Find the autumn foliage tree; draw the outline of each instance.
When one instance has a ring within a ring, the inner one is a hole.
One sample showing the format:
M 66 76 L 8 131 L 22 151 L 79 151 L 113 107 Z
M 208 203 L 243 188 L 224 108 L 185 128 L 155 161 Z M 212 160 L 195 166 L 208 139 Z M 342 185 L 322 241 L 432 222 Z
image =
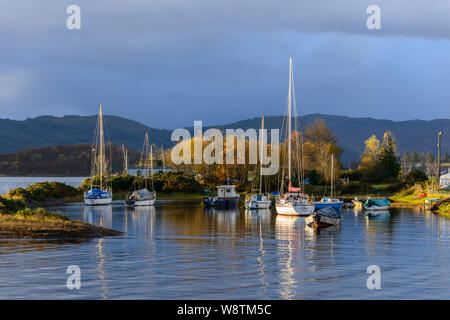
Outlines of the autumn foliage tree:
M 391 132 L 388 131 L 384 134 L 382 143 L 373 135 L 365 141 L 366 148 L 362 156 L 359 168 L 365 181 L 377 183 L 391 180 L 396 178 L 399 176 L 401 169 L 400 159 L 397 153 L 397 147 L 396 142 Z

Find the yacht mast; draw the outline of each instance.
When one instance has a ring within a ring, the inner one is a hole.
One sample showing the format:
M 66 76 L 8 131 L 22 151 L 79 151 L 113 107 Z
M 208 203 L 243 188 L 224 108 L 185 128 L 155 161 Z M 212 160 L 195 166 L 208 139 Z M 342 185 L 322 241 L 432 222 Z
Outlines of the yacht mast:
M 150 147 L 150 174 L 152 178 L 153 172 L 153 163 L 152 158 L 153 160 L 152 144 Z
M 292 90 L 292 85 L 293 71 L 292 60 L 292 56 L 289 56 L 290 68 L 289 82 L 288 101 L 288 153 L 288 168 L 289 184 L 291 181 L 291 110 Z
M 162 145 L 162 158 L 163 168 L 163 172 L 164 174 L 166 170 L 165 165 L 165 160 L 164 149 Z
M 104 167 L 103 169 L 104 163 L 104 141 L 103 124 L 102 105 L 103 104 L 100 104 L 99 117 L 99 126 L 100 130 L 99 134 L 100 134 L 99 140 L 100 145 L 99 156 L 99 164 L 100 182 L 100 186 L 102 189 L 103 185 L 103 173 Z
M 261 142 L 262 142 L 260 137 L 260 180 L 259 193 L 261 196 L 262 192 L 262 177 L 263 179 L 262 170 L 262 163 L 263 151 L 262 153 L 263 148 Z M 261 132 L 261 136 L 263 136 L 264 124 L 264 114 L 262 117 Z
M 148 170 L 148 132 L 146 132 L 145 139 L 145 144 L 144 157 L 145 155 L 144 162 L 146 171 L 145 178 L 145 187 L 147 190 L 147 186 Z
M 331 163 L 331 196 L 333 199 L 333 193 L 334 177 L 334 154 L 332 154 Z
M 123 164 L 124 170 L 124 174 L 128 174 L 128 154 L 127 149 L 126 149 L 124 144 L 123 143 L 122 147 L 124 159 L 124 166 Z

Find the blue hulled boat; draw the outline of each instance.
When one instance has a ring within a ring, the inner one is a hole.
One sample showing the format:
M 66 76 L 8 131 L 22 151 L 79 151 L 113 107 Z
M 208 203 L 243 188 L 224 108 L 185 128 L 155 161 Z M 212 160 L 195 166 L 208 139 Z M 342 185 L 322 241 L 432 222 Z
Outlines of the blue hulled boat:
M 240 196 L 236 192 L 234 185 L 224 185 L 222 186 L 217 186 L 218 191 L 218 195 L 215 197 L 205 197 L 203 200 L 204 205 L 207 207 L 221 207 L 225 208 L 230 207 L 236 207 L 240 200 Z

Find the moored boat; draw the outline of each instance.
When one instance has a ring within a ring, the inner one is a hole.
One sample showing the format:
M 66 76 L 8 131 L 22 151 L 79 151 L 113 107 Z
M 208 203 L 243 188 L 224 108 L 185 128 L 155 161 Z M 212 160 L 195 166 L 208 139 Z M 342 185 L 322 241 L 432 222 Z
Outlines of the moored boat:
M 236 192 L 234 185 L 224 185 L 220 186 L 216 186 L 218 194 L 216 197 L 205 197 L 203 200 L 204 205 L 208 207 L 221 207 L 225 208 L 230 207 L 236 207 L 240 200 L 240 196 Z
M 99 114 L 96 127 L 94 141 L 92 146 L 91 181 L 90 189 L 84 193 L 84 203 L 87 205 L 107 205 L 112 203 L 112 191 L 111 186 L 109 186 L 104 176 L 108 171 L 108 162 L 105 156 L 106 152 L 105 151 L 104 137 L 103 122 L 102 105 L 100 104 Z
M 272 203 L 271 199 L 266 195 L 262 194 L 263 175 L 262 162 L 262 151 L 263 149 L 261 145 L 259 146 L 260 152 L 260 163 L 259 186 L 259 190 L 252 190 L 252 194 L 246 195 L 245 202 L 245 209 L 267 209 L 271 207 Z M 264 116 L 262 116 L 262 120 L 261 127 L 262 131 L 264 128 Z M 257 179 L 253 179 L 252 186 L 253 187 L 256 180 Z M 267 191 L 267 186 L 266 189 Z
M 325 208 L 330 207 L 337 209 L 339 209 L 342 207 L 343 203 L 343 201 L 337 199 L 325 197 L 320 200 L 321 201 L 315 202 L 315 209 L 318 210 Z
M 343 201 L 333 198 L 334 184 L 334 156 L 332 153 L 331 158 L 331 188 L 330 197 L 325 197 L 320 200 L 321 201 L 315 202 L 315 210 L 319 210 L 323 208 L 331 207 L 336 209 L 340 209 L 343 205 Z
M 281 215 L 306 216 L 307 216 L 313 213 L 315 209 L 315 205 L 307 194 L 300 192 L 299 188 L 294 188 L 290 187 L 288 192 L 284 194 L 283 198 L 277 200 L 275 204 L 277 213 Z
M 331 207 L 325 207 L 315 212 L 306 218 L 305 217 L 305 221 L 306 225 L 312 228 L 322 228 L 340 224 L 342 219 L 342 215 L 341 214 L 340 209 Z
M 387 198 L 377 199 L 373 199 L 369 198 L 364 204 L 364 209 L 370 211 L 383 211 L 388 210 L 390 206 L 390 202 Z
M 282 196 L 278 199 L 276 201 L 275 205 L 277 213 L 281 215 L 306 216 L 314 212 L 315 206 L 313 202 L 307 194 L 301 191 L 301 188 L 296 188 L 292 186 L 291 150 L 292 146 L 292 106 L 295 111 L 295 94 L 293 72 L 292 58 L 290 55 L 289 60 L 289 86 L 288 95 L 287 112 L 286 121 L 287 119 L 286 135 L 288 151 L 287 153 L 288 171 L 288 188 L 287 192 L 283 194 L 283 189 L 285 185 L 285 181 L 281 181 L 280 193 Z M 303 176 L 303 166 L 301 170 L 297 170 L 297 176 Z M 282 176 L 284 180 L 284 166 Z M 300 179 L 300 181 L 304 181 L 304 179 Z M 297 162 L 298 166 L 299 162 Z
M 272 205 L 272 201 L 267 196 L 263 195 L 247 195 L 245 201 L 245 205 L 246 209 L 268 209 Z
M 148 133 L 146 133 L 139 163 L 139 166 L 143 166 L 143 169 L 145 169 L 145 175 L 144 180 L 137 176 L 134 180 L 132 187 L 133 191 L 130 192 L 125 201 L 126 206 L 151 206 L 155 204 L 156 198 L 156 193 L 153 188 L 152 171 L 152 160 L 153 156 L 152 153 L 152 149 L 150 146 L 150 155 L 149 152 L 149 144 Z M 148 187 L 149 165 L 150 167 L 150 178 L 152 182 L 151 185 L 153 191 L 149 191 Z

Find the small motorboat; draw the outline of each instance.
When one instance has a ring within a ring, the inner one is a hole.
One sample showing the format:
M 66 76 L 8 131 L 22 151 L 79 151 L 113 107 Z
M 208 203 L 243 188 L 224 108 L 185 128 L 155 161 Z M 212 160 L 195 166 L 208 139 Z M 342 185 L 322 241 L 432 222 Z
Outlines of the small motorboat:
M 224 185 L 220 186 L 217 186 L 218 191 L 218 195 L 215 197 L 205 197 L 203 200 L 203 204 L 207 207 L 221 207 L 225 208 L 230 207 L 236 207 L 240 200 L 240 195 L 236 193 L 235 186 L 233 185 Z
M 305 217 L 305 221 L 306 225 L 312 228 L 322 228 L 340 224 L 341 223 L 342 215 L 339 209 L 332 207 L 325 207 L 315 212 L 306 218 Z
M 369 198 L 364 204 L 364 209 L 368 211 L 383 211 L 388 210 L 390 206 L 390 202 L 387 198 L 377 199 L 371 199 Z

